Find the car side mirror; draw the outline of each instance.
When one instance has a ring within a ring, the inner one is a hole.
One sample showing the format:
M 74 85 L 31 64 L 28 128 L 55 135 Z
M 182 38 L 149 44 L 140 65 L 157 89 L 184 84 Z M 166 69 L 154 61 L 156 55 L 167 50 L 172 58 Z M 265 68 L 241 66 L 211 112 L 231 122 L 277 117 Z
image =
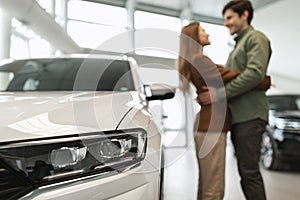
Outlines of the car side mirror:
M 152 83 L 154 84 L 150 84 L 144 85 L 144 89 L 146 97 L 146 98 L 148 101 L 155 100 L 164 100 L 173 98 L 175 96 L 175 92 L 176 88 L 172 86 L 166 84 L 160 83 Z

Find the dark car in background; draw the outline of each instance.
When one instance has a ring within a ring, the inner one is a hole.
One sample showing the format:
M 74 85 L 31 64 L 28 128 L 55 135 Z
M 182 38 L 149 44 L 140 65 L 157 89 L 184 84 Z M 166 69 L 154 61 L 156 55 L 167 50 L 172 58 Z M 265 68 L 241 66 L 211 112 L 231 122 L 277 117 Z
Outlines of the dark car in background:
M 300 95 L 269 95 L 268 98 L 270 107 L 269 112 L 269 123 L 263 136 L 261 152 L 262 152 L 261 160 L 264 167 L 268 169 L 279 170 L 283 169 L 284 164 L 295 164 L 300 163 Z

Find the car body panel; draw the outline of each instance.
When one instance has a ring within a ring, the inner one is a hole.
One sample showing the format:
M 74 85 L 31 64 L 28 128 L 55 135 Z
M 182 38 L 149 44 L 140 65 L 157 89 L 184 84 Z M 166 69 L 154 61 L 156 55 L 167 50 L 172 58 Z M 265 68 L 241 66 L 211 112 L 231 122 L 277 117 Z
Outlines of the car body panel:
M 131 92 L 114 93 L 110 92 L 28 92 L 24 93 L 17 92 L 8 94 L 0 93 L 1 127 L 5 129 L 0 136 L 0 140 L 6 142 L 15 140 L 30 139 L 46 137 L 61 136 L 62 132 L 65 135 L 77 134 L 89 132 L 112 130 L 116 129 L 117 125 L 132 106 L 128 102 L 133 101 Z M 115 109 L 111 112 L 109 105 L 113 105 Z M 98 111 L 106 115 L 97 114 Z M 90 117 L 87 118 L 81 118 L 86 115 Z

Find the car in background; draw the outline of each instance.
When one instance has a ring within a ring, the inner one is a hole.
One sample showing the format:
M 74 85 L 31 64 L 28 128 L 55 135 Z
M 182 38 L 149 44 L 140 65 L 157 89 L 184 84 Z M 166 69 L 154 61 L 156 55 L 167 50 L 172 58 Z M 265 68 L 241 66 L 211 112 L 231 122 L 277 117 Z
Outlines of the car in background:
M 1 63 L 0 68 L 1 91 L 0 96 L 0 176 L 1 182 L 0 193 L 1 199 L 139 199 L 159 199 L 162 176 L 161 156 L 162 152 L 160 130 L 153 121 L 148 105 L 148 101 L 169 99 L 174 96 L 174 89 L 162 84 L 143 85 L 136 71 L 138 66 L 134 59 L 129 57 L 78 55 L 59 58 L 46 58 L 17 60 Z
M 284 168 L 284 164 L 289 163 L 295 164 L 300 163 L 300 95 L 287 95 L 281 94 L 279 95 L 269 95 L 268 98 L 270 108 L 269 109 L 269 125 L 267 125 L 265 133 L 263 135 L 261 153 L 261 158 L 262 164 L 266 169 L 280 170 Z

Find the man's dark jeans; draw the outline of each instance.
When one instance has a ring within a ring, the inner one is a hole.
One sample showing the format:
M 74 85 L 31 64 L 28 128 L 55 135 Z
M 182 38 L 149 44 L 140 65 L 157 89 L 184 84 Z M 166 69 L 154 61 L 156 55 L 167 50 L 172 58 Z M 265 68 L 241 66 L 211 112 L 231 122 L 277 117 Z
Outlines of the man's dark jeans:
M 241 183 L 242 189 L 247 200 L 265 200 L 266 198 L 264 185 L 262 177 L 259 168 L 260 150 L 262 138 L 262 134 L 264 131 L 266 126 L 266 122 L 260 119 L 256 119 L 250 121 L 239 123 L 232 125 L 231 130 L 231 137 L 235 150 L 238 164 L 238 168 L 241 179 Z

